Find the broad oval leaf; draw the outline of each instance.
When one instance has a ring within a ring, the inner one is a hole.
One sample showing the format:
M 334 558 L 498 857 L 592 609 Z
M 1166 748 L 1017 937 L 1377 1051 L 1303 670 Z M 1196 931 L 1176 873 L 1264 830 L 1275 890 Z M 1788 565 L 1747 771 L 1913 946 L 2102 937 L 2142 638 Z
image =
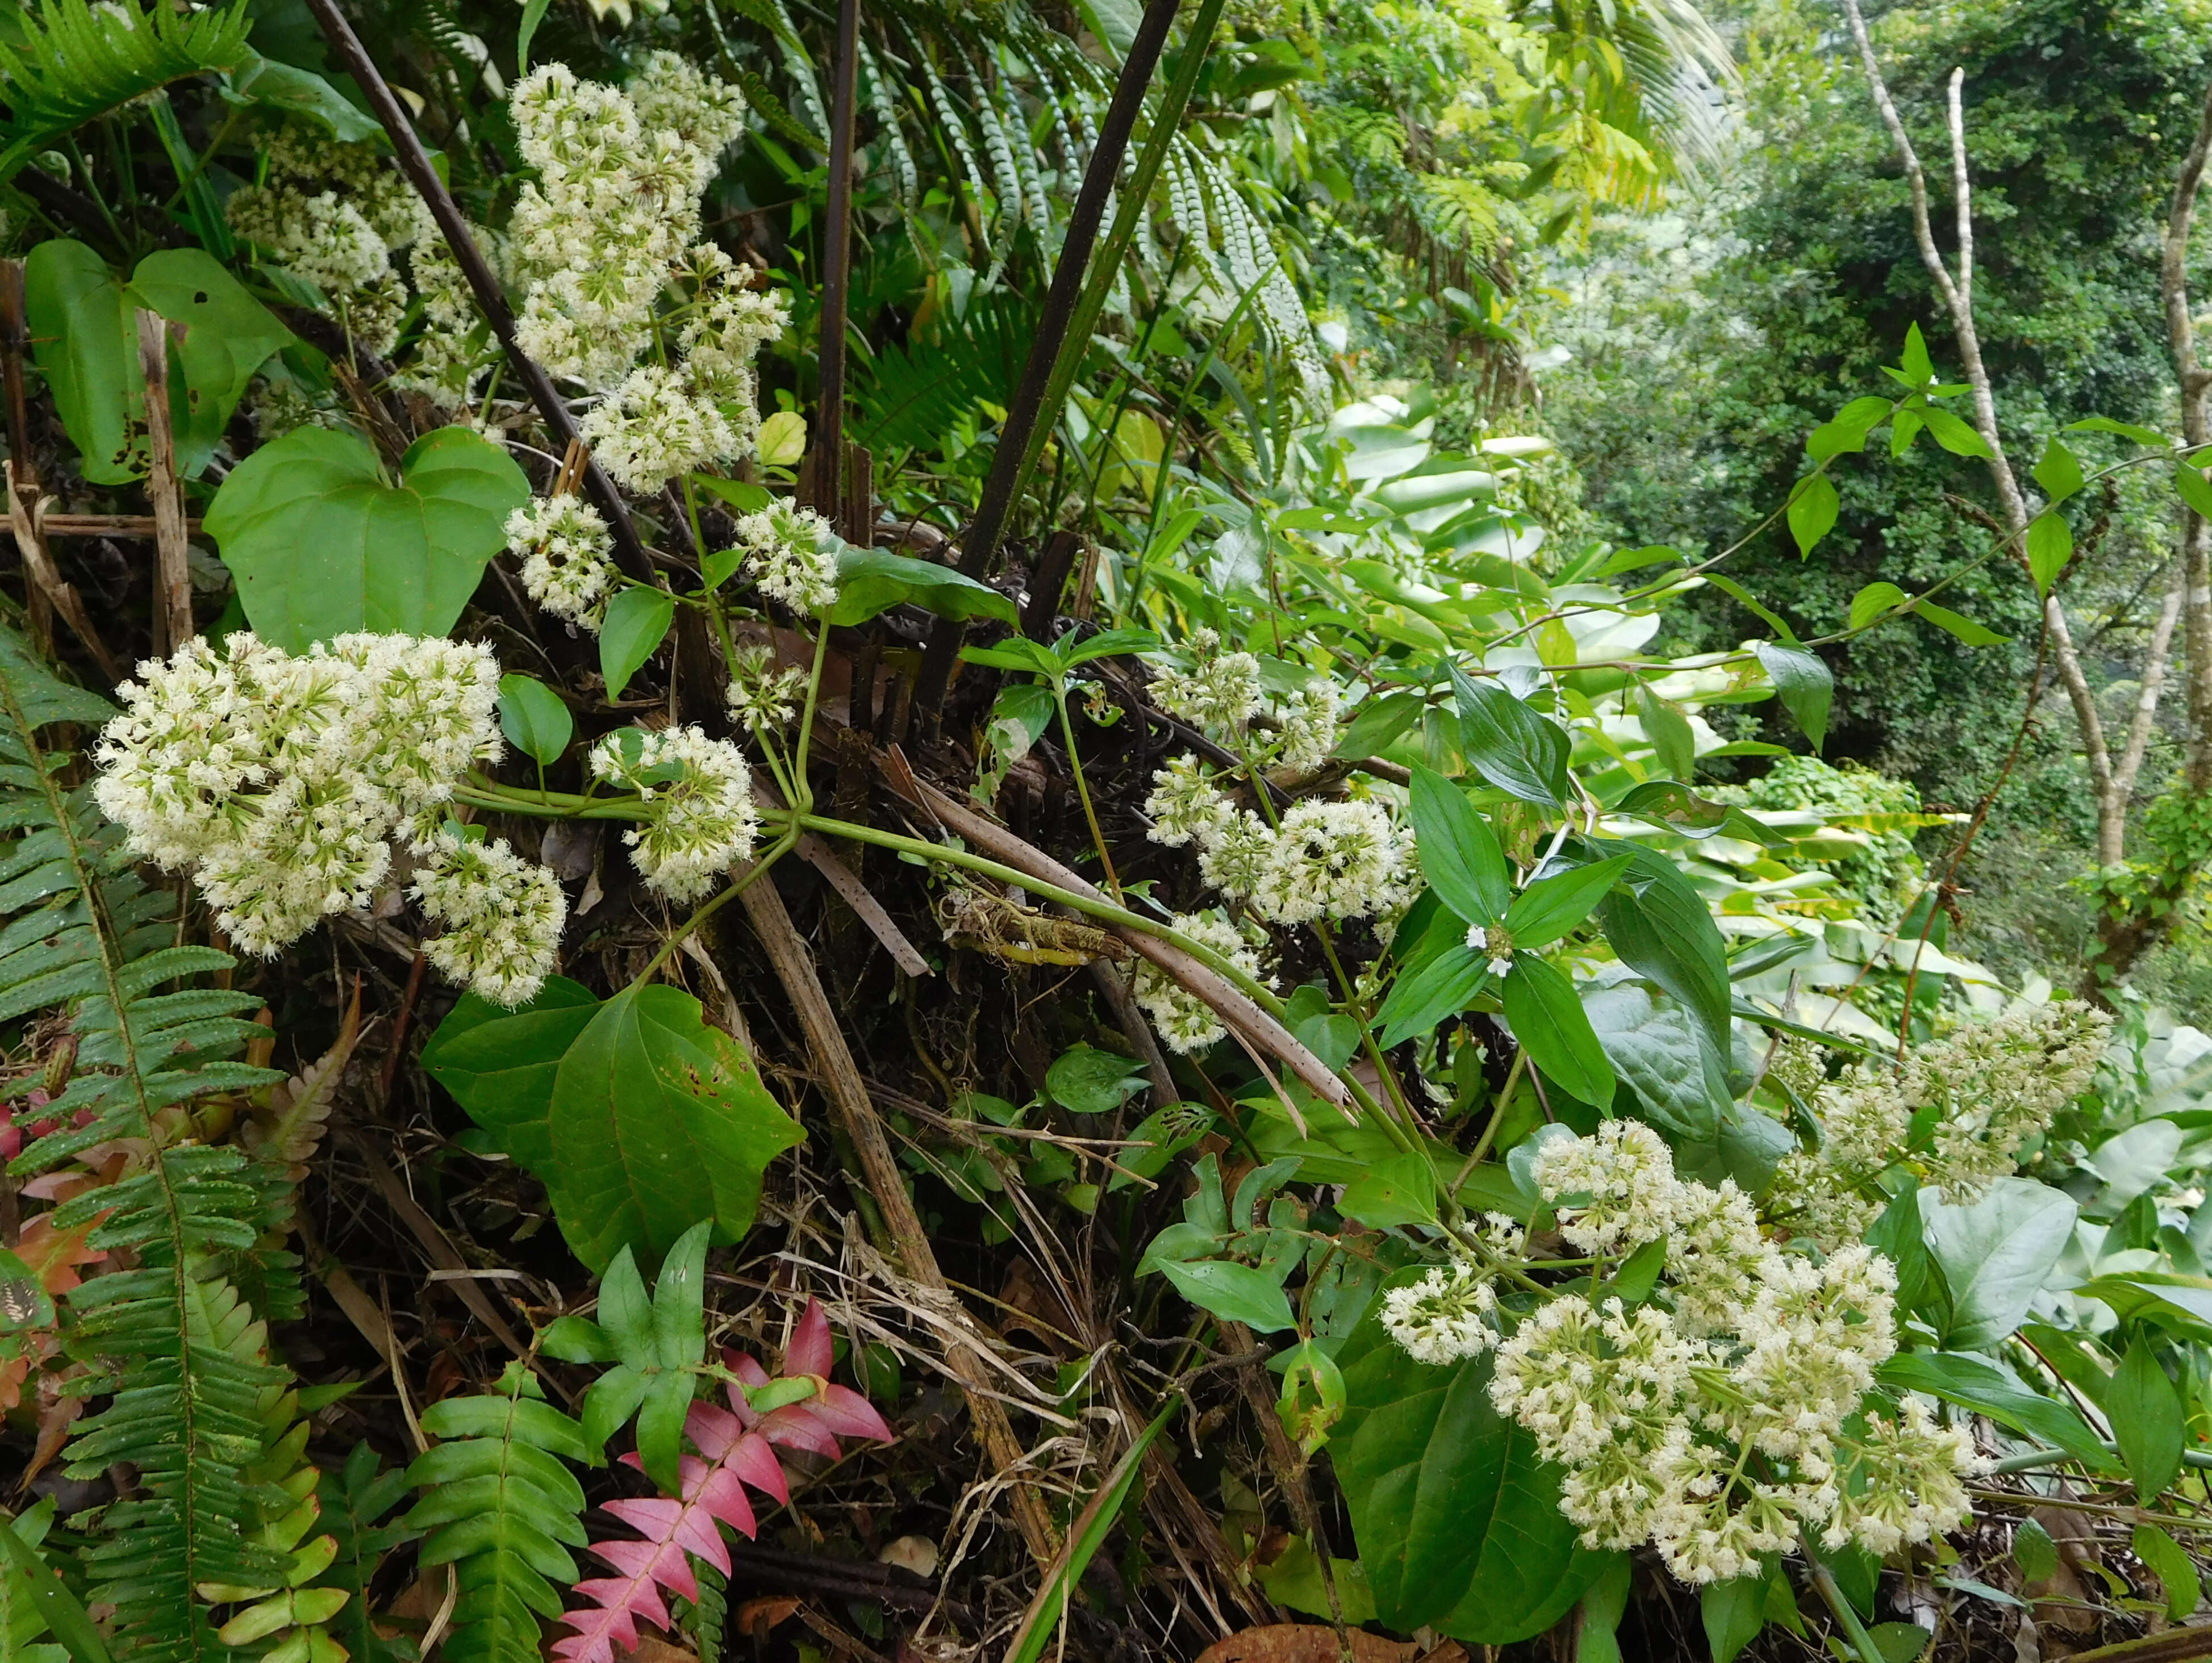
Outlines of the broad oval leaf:
M 1425 876 L 1448 907 L 1468 922 L 1489 922 L 1503 919 L 1511 901 L 1510 874 L 1504 853 L 1495 833 L 1459 788 L 1435 771 L 1419 766 L 1413 768 L 1409 804 L 1416 835 L 1417 854 Z
M 672 623 L 675 606 L 673 597 L 657 588 L 639 586 L 623 589 L 608 603 L 599 636 L 600 664 L 609 700 L 618 700 L 630 678 L 661 644 Z
M 580 1258 L 597 1271 L 624 1244 L 656 1260 L 697 1220 L 713 1218 L 719 1240 L 733 1240 L 751 1225 L 767 1165 L 803 1138 L 799 1129 L 769 1094 L 750 1057 L 734 1038 L 704 1023 L 699 1001 L 672 986 L 633 985 L 604 1003 L 559 1062 L 551 1098 L 551 1164 L 544 1175 L 564 1235 Z
M 1555 808 L 1565 799 L 1570 741 L 1564 731 L 1494 681 L 1475 681 L 1453 665 L 1450 674 L 1462 723 L 1465 747 L 1469 761 L 1490 784 L 1522 799 Z
M 1279 1332 L 1295 1326 L 1295 1318 L 1282 1288 L 1273 1277 L 1255 1267 L 1231 1260 L 1205 1259 L 1183 1261 L 1163 1259 L 1153 1266 L 1167 1277 L 1188 1302 L 1225 1321 L 1239 1321 L 1261 1332 Z
M 2102 1403 L 2136 1490 L 2138 1505 L 2148 1507 L 2170 1485 L 2180 1470 L 2185 1436 L 2185 1408 L 2179 1393 L 2160 1363 L 2149 1336 L 2138 1332 L 2107 1385 Z
M 1584 1013 L 1616 1074 L 1632 1089 L 1651 1122 L 1695 1144 L 1711 1144 L 1717 1140 L 1721 1118 L 1730 1101 L 1727 1070 L 1700 1027 L 1679 1000 L 1631 980 L 1591 992 L 1583 1001 Z
M 1000 592 L 951 567 L 888 551 L 848 545 L 839 558 L 839 596 L 829 616 L 830 623 L 845 628 L 863 622 L 900 604 L 912 602 L 940 616 L 957 621 L 988 617 L 1012 624 L 1017 616 L 1013 602 Z
M 1540 947 L 1555 942 L 1582 924 L 1630 863 L 1626 856 L 1615 856 L 1531 883 L 1515 900 L 1504 919 L 1516 948 Z
M 1581 1548 L 1576 1527 L 1559 1512 L 1558 1471 L 1540 1460 L 1529 1434 L 1497 1412 L 1489 1398 L 1489 1356 L 1442 1369 L 1417 1363 L 1387 1336 L 1371 1309 L 1336 1354 L 1348 1399 L 1330 1448 L 1382 1622 L 1403 1632 L 1425 1625 L 1461 1641 L 1501 1645 L 1542 1633 L 1568 1612 L 1613 1556 Z
M 2071 1235 L 2078 1211 L 2075 1200 L 2060 1190 L 2028 1180 L 2001 1177 L 1982 1200 L 1968 1207 L 1948 1205 L 1933 1190 L 1920 1191 L 1923 1231 L 1929 1253 L 1943 1273 L 1953 1307 L 1944 1340 L 1948 1348 L 1964 1350 L 1988 1350 L 2012 1333 L 2026 1316 Z
M 1823 742 L 1833 695 L 1833 677 L 1824 661 L 1807 648 L 1763 641 L 1754 644 L 1754 651 L 1786 708 L 1818 752 Z
M 562 755 L 574 735 L 574 717 L 556 693 L 538 679 L 519 672 L 503 676 L 499 684 L 499 710 L 501 729 L 510 741 L 540 764 L 551 764 Z
M 1612 1102 L 1616 1082 L 1613 1068 L 1585 1014 L 1574 984 L 1561 971 L 1540 958 L 1517 956 L 1504 983 L 1504 1010 L 1516 1039 L 1542 1072 L 1579 1101 L 1602 1108 Z
M 1808 556 L 1813 549 L 1834 527 L 1839 510 L 1839 495 L 1834 484 L 1823 474 L 1814 474 L 1804 479 L 1788 503 L 1787 516 L 1790 529 L 1802 556 Z
M 1891 1358 L 1878 1369 L 1878 1379 L 1893 1390 L 1925 1393 L 1984 1414 L 2043 1443 L 2062 1448 L 2083 1459 L 2093 1471 L 2110 1469 L 2112 1460 L 2094 1431 L 2068 1403 L 2031 1392 L 1996 1365 L 1981 1357 L 1946 1351 L 1910 1351 Z
M 424 1070 L 449 1092 L 477 1125 L 495 1136 L 511 1158 L 543 1180 L 551 1167 L 550 1114 L 554 1079 L 561 1059 L 598 1011 L 600 1002 L 587 988 L 566 978 L 552 975 L 531 1003 L 509 1011 L 471 993 L 464 994 L 422 1049 Z
M 506 516 L 529 498 L 528 481 L 506 452 L 467 428 L 452 425 L 426 434 L 405 452 L 397 484 L 386 481 L 374 451 L 358 436 L 313 427 L 301 428 L 254 452 L 226 478 L 206 516 L 205 527 L 234 576 L 246 618 L 261 637 L 289 652 L 303 652 L 314 642 L 362 629 L 443 636 L 459 619 L 490 559 L 504 545 Z

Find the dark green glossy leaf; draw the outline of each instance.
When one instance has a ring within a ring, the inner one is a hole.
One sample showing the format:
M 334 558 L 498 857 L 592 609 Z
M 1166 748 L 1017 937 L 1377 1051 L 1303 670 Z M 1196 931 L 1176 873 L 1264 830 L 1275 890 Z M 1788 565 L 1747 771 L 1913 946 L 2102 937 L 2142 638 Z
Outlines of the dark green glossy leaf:
M 588 989 L 566 978 L 553 976 L 530 1004 L 512 1011 L 465 993 L 422 1049 L 422 1064 L 479 1126 L 498 1137 L 507 1154 L 541 1177 L 551 1166 L 550 1115 L 555 1075 L 561 1059 L 597 1013 L 600 1001 Z
M 1627 856 L 1615 856 L 1535 881 L 1516 896 L 1504 920 L 1516 950 L 1551 944 L 1581 925 L 1629 864 Z
M 2112 1376 L 2102 1403 L 2136 1492 L 2139 1505 L 2149 1508 L 2179 1473 L 2185 1435 L 2185 1411 L 2180 1395 L 2159 1360 L 2149 1336 L 2138 1332 Z
M 574 735 L 574 718 L 564 702 L 549 686 L 534 677 L 517 672 L 502 676 L 499 684 L 499 710 L 501 729 L 509 741 L 543 766 L 559 760 Z
M 1431 769 L 1417 766 L 1413 772 L 1409 805 L 1416 835 L 1418 856 L 1425 876 L 1446 906 L 1470 924 L 1502 920 L 1512 901 L 1510 874 L 1504 852 L 1493 830 L 1457 786 Z
M 1555 808 L 1565 798 L 1569 741 L 1564 731 L 1494 681 L 1472 679 L 1454 665 L 1450 671 L 1468 759 L 1488 782 L 1514 797 Z
M 839 558 L 839 596 L 830 615 L 830 622 L 841 627 L 859 624 L 898 604 L 911 602 L 940 616 L 959 621 L 986 617 L 1012 624 L 1017 618 L 1013 602 L 996 590 L 952 568 L 889 551 L 848 546 Z
M 1567 1613 L 1613 1557 L 1580 1548 L 1576 1528 L 1559 1514 L 1557 1472 L 1540 1460 L 1529 1434 L 1498 1415 L 1490 1400 L 1488 1356 L 1440 1369 L 1417 1363 L 1386 1336 L 1370 1311 L 1337 1354 L 1348 1400 L 1329 1448 L 1382 1622 L 1402 1632 L 1425 1625 L 1464 1642 L 1501 1645 L 1540 1634 Z
M 1540 1069 L 1577 1100 L 1602 1108 L 1611 1102 L 1616 1082 L 1613 1069 L 1583 1011 L 1574 984 L 1559 970 L 1539 958 L 1517 956 L 1504 984 L 1504 1009 L 1516 1038 Z
M 1754 650 L 1784 704 L 1818 752 L 1824 741 L 1833 693 L 1833 677 L 1825 662 L 1808 649 L 1771 642 L 1754 643 Z
M 672 596 L 659 589 L 640 586 L 622 589 L 608 602 L 599 636 L 599 656 L 608 700 L 619 700 L 630 678 L 659 646 L 672 624 L 676 603 Z

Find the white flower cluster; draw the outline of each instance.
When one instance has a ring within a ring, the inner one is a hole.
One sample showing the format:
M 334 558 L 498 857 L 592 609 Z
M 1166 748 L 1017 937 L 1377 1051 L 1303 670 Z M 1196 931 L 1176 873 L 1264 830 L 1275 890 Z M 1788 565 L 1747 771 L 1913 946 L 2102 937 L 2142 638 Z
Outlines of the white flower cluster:
M 596 633 L 603 622 L 606 598 L 613 583 L 612 539 L 600 512 L 574 493 L 535 499 L 510 513 L 504 525 L 509 550 L 521 557 L 520 578 L 528 594 L 544 610 Z
M 1231 735 L 1241 734 L 1264 702 L 1259 662 L 1250 652 L 1222 652 L 1219 634 L 1208 628 L 1193 633 L 1185 647 L 1192 665 L 1188 670 L 1164 669 L 1156 677 L 1151 686 L 1152 697 L 1162 710 L 1198 728 Z
M 762 592 L 802 616 L 824 610 L 835 604 L 838 592 L 838 541 L 829 521 L 814 510 L 779 501 L 763 511 L 742 516 L 736 524 L 739 543 L 748 550 L 744 567 Z
M 1810 1100 L 1824 1133 L 1820 1150 L 1788 1156 L 1777 1175 L 1777 1189 L 1792 1205 L 1792 1228 L 1826 1244 L 1851 1240 L 1876 1216 L 1882 1204 L 1866 1193 L 1881 1172 L 1902 1162 L 1953 1204 L 1968 1205 L 1985 1195 L 1994 1180 L 2014 1171 L 2022 1146 L 2047 1128 L 2058 1110 L 2088 1087 L 2109 1035 L 2111 1017 L 2078 1001 L 2062 1000 L 2039 1006 L 2023 1005 L 1990 1020 L 1969 1022 L 1909 1053 L 1902 1068 L 1867 1065 L 1814 1087 Z
M 1133 980 L 1133 995 L 1152 1019 L 1162 1041 L 1176 1053 L 1188 1054 L 1208 1047 L 1227 1033 L 1212 1009 L 1189 993 L 1169 976 L 1147 962 L 1138 966 Z M 1262 975 L 1260 955 L 1232 923 L 1214 914 L 1180 914 L 1170 919 L 1174 928 L 1209 947 L 1257 980 Z
M 1259 659 L 1248 651 L 1223 652 L 1219 634 L 1210 628 L 1194 631 L 1183 647 L 1190 667 L 1161 669 L 1151 683 L 1151 697 L 1162 711 L 1237 746 L 1248 743 L 1267 703 Z M 1314 676 L 1286 699 L 1281 710 L 1258 725 L 1274 731 L 1266 744 L 1255 747 L 1256 760 L 1273 760 L 1294 774 L 1312 774 L 1322 766 L 1336 746 L 1340 695 L 1334 683 L 1324 676 Z
M 1559 1294 L 1529 1313 L 1497 1348 L 1492 1399 L 1534 1436 L 1541 1456 L 1564 1466 L 1561 1508 L 1592 1548 L 1629 1548 L 1650 1542 L 1677 1577 L 1699 1585 L 1752 1572 L 1762 1555 L 1795 1550 L 1814 1532 L 1831 1549 L 1853 1540 L 1878 1555 L 1957 1526 L 1969 1511 L 1964 1480 L 1984 1469 L 1971 1440 L 1908 1398 L 1894 1417 L 1867 1411 L 1875 1369 L 1894 1352 L 1894 1272 L 1889 1262 L 1857 1243 L 1817 1258 L 1763 1236 L 1753 1205 L 1729 1180 L 1715 1188 L 1678 1179 L 1664 1143 L 1639 1122 L 1609 1120 L 1589 1139 L 1560 1138 L 1540 1150 L 1532 1175 L 1572 1244 L 1603 1256 L 1665 1238 L 1665 1275 L 1645 1303 Z M 1474 1355 L 1490 1341 L 1431 1312 L 1448 1291 L 1495 1325 L 1498 1304 L 1466 1291 L 1478 1278 L 1462 1271 L 1407 1290 L 1382 1320 L 1410 1353 L 1426 1361 Z
M 550 875 L 507 855 L 458 859 L 442 847 L 441 810 L 471 765 L 499 757 L 502 749 L 495 719 L 499 666 L 487 646 L 394 634 L 354 634 L 293 656 L 241 631 L 214 647 L 197 639 L 166 662 L 149 660 L 116 694 L 125 708 L 102 731 L 95 797 L 102 810 L 125 829 L 131 850 L 167 869 L 191 871 L 230 939 L 243 950 L 271 956 L 325 916 L 365 906 L 391 868 L 395 836 L 428 858 L 421 889 L 428 915 L 453 926 L 455 936 L 426 947 L 435 962 L 501 1003 L 526 998 L 550 968 L 565 907 Z
M 1154 821 L 1150 839 L 1169 847 L 1197 847 L 1201 878 L 1233 899 L 1247 899 L 1261 918 L 1283 925 L 1389 915 L 1408 905 L 1420 887 L 1413 835 L 1377 800 L 1308 798 L 1289 808 L 1276 828 L 1231 804 L 1195 758 L 1185 755 L 1155 774 L 1145 811 Z
M 396 341 L 408 299 L 391 258 L 430 229 L 428 215 L 410 185 L 369 143 L 342 143 L 287 123 L 267 132 L 259 147 L 266 164 L 262 182 L 239 188 L 225 202 L 226 218 L 238 237 L 258 245 L 267 256 L 319 290 L 336 307 L 358 343 L 378 355 L 388 355 Z
M 730 666 L 731 679 L 725 695 L 732 719 L 757 736 L 786 728 L 796 715 L 808 681 L 807 672 L 796 666 L 777 667 L 775 652 L 765 645 L 736 648 Z
M 788 314 L 781 299 L 754 293 L 728 257 L 700 238 L 699 201 L 726 148 L 744 130 L 742 95 L 671 52 L 654 52 L 624 89 L 580 80 L 563 64 L 542 65 L 515 88 L 508 100 L 522 154 L 538 175 L 522 189 L 511 227 L 526 294 L 517 331 L 525 349 L 552 371 L 605 393 L 580 425 L 599 462 L 626 488 L 646 494 L 682 472 L 750 455 L 758 433 L 752 361 L 760 346 L 786 328 Z M 667 332 L 681 352 L 680 362 L 638 361 Z M 672 294 L 678 313 L 662 311 Z
M 447 926 L 444 934 L 422 944 L 426 957 L 444 974 L 495 1004 L 513 1007 L 534 998 L 550 970 L 568 906 L 558 880 L 549 869 L 516 856 L 503 840 L 480 843 L 447 831 L 440 833 L 416 868 L 410 893 L 427 917 Z
M 751 852 L 760 823 L 748 766 L 735 744 L 709 737 L 695 725 L 653 731 L 627 730 L 606 736 L 591 752 L 591 769 L 597 779 L 633 790 L 656 810 L 652 818 L 623 835 L 635 865 L 649 886 L 679 902 L 695 901 L 711 890 L 718 877 Z
M 1492 1320 L 1498 1303 L 1492 1279 L 1474 1265 L 1463 1262 L 1429 1270 L 1419 1281 L 1385 1292 L 1379 1320 L 1390 1337 L 1419 1363 L 1443 1367 L 1480 1354 L 1495 1344 L 1498 1337 Z
M 425 324 L 408 362 L 394 374 L 393 384 L 452 411 L 468 403 L 473 384 L 494 355 L 465 276 L 423 203 L 386 155 L 370 144 L 340 143 L 290 123 L 268 130 L 259 146 L 267 162 L 260 182 L 242 187 L 227 198 L 224 213 L 234 232 L 325 296 L 359 346 L 381 357 L 394 351 L 410 300 L 392 261 L 404 253 Z M 278 429 L 300 424 L 307 413 L 282 408 L 281 400 L 268 410 Z M 471 233 L 495 265 L 497 250 L 489 233 Z
M 1281 765 L 1294 774 L 1305 774 L 1318 771 L 1332 754 L 1338 740 L 1337 722 L 1340 699 L 1334 682 L 1318 677 L 1304 684 L 1293 698 L 1283 719 L 1277 756 Z

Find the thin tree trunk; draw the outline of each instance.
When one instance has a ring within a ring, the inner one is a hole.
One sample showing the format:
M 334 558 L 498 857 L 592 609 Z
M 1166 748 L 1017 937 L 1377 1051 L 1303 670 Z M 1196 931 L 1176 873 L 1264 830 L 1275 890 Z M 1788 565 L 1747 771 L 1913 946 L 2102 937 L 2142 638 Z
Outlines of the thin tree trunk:
M 2178 176 L 2162 249 L 2161 289 L 2170 346 L 2180 391 L 2183 440 L 2191 450 L 2212 441 L 2212 372 L 2198 363 L 2186 281 L 2194 209 L 2212 148 L 2212 86 L 2208 86 L 2197 133 Z M 2179 566 L 2168 607 L 2179 603 L 2186 654 L 2185 697 L 2189 734 L 2181 790 L 2194 798 L 2212 793 L 2212 524 L 2184 505 Z M 2203 863 L 2195 850 L 2185 845 L 2163 851 L 2166 859 L 2123 913 L 2109 910 L 2100 921 L 2100 946 L 2090 992 L 2099 992 L 2124 980 L 2141 956 L 2166 937 Z M 2106 864 L 2116 864 L 2119 856 L 2100 852 Z M 2154 640 L 2154 652 L 2166 643 Z
M 2031 516 L 2002 444 L 1972 309 L 1972 243 L 1971 187 L 1964 137 L 1961 93 L 1964 70 L 1954 70 L 1948 88 L 1953 193 L 1959 248 L 1959 270 L 1955 278 L 1942 257 L 1933 235 L 1929 192 L 1923 166 L 1887 88 L 1856 0 L 1844 0 L 1844 9 L 1879 113 L 1904 166 L 1911 197 L 1913 228 L 1920 257 L 1950 317 L 1972 399 L 1975 427 L 1991 452 L 1988 464 L 2008 531 L 2016 537 L 2023 534 Z M 2106 824 L 2118 825 L 2124 836 L 2127 793 L 2118 791 L 2100 713 L 2056 591 L 2044 598 L 2052 657 L 2081 731 L 2100 816 L 2100 841 Z

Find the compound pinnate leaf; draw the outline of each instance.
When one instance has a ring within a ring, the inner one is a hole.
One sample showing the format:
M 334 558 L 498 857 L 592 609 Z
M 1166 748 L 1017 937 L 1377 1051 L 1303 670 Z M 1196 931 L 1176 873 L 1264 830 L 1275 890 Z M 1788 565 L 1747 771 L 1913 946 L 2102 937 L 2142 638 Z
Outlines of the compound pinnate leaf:
M 526 478 L 506 452 L 465 427 L 437 428 L 415 443 L 402 458 L 398 482 L 387 480 L 368 444 L 352 434 L 303 427 L 254 452 L 226 478 L 206 516 L 205 527 L 235 578 L 243 610 L 258 634 L 291 652 L 349 632 L 367 630 L 442 636 L 458 621 L 491 557 L 505 544 L 504 521 L 530 495 Z

